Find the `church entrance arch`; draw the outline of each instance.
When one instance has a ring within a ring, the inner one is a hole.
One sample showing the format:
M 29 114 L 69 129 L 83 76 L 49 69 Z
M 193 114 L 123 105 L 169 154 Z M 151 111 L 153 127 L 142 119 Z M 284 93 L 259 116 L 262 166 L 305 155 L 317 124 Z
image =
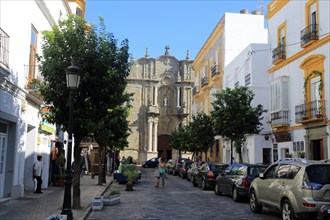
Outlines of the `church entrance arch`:
M 170 145 L 170 135 L 164 134 L 158 136 L 158 156 L 161 157 L 165 158 L 166 161 L 170 159 L 172 159 L 172 149 Z

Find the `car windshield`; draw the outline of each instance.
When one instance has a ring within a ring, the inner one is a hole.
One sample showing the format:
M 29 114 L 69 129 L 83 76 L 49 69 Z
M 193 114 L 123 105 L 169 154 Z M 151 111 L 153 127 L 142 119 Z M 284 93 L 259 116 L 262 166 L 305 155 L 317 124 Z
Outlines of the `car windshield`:
M 222 164 L 209 164 L 211 170 L 222 171 L 224 171 L 225 170 L 227 166 Z
M 330 184 L 330 165 L 311 165 L 306 168 L 306 172 L 309 180 L 310 182 L 322 185 L 329 184 Z

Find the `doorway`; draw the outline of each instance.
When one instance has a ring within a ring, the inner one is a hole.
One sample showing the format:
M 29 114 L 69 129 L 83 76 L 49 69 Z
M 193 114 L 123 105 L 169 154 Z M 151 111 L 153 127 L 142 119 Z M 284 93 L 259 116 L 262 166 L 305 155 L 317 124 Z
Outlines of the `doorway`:
M 163 134 L 165 135 L 159 135 L 158 138 L 158 155 L 164 158 L 166 161 L 172 158 L 172 149 L 170 145 L 170 135 Z
M 4 193 L 5 174 L 6 166 L 5 168 L 6 163 L 6 159 L 7 139 L 7 135 L 5 134 L 0 133 L 0 198 L 2 198 Z
M 323 155 L 323 144 L 322 139 L 317 139 L 319 140 L 311 140 L 310 151 L 311 158 L 309 159 L 314 160 L 322 160 L 324 158 Z

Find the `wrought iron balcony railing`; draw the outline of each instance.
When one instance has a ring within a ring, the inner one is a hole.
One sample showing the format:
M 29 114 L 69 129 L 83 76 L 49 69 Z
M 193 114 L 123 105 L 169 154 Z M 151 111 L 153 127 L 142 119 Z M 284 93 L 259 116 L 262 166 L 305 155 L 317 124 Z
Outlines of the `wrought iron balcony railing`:
M 284 44 L 282 44 L 280 45 L 272 51 L 272 60 L 273 64 L 276 64 L 285 59 L 286 59 L 286 55 L 285 50 L 286 48 Z
M 201 85 L 202 87 L 208 85 L 208 80 L 207 76 L 203 77 L 201 79 Z
M 214 65 L 213 67 L 212 65 L 211 71 L 211 75 L 212 77 L 216 75 L 219 75 L 220 71 L 219 73 L 219 65 Z
M 198 92 L 199 94 L 199 86 L 195 86 L 192 91 L 193 91 L 193 95 L 197 94 Z
M 314 119 L 321 118 L 325 118 L 326 116 L 326 111 L 325 100 L 315 100 L 317 101 L 307 102 L 306 102 L 297 106 L 295 106 L 295 121 L 298 122 Z
M 9 35 L 6 34 L 3 29 L 0 28 L 0 63 L 1 63 L 7 67 L 9 67 L 9 42 L 10 38 Z
M 311 24 L 300 32 L 301 47 L 307 46 L 308 43 L 312 41 L 318 40 L 318 33 L 317 28 L 318 30 L 318 25 L 316 24 Z

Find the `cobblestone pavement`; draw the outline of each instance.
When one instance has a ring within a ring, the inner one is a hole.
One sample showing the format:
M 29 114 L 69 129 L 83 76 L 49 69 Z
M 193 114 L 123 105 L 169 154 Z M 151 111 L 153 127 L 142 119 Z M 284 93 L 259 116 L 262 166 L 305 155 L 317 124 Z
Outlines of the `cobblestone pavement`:
M 115 182 L 108 189 L 108 193 L 113 189 L 119 189 L 121 192 L 121 203 L 110 206 L 104 206 L 101 211 L 91 211 L 87 218 L 89 220 L 141 220 L 190 220 L 205 219 L 209 220 L 218 219 L 237 219 L 244 220 L 254 219 L 281 220 L 280 214 L 265 209 L 262 214 L 256 215 L 250 211 L 248 201 L 244 202 L 236 203 L 228 196 L 216 196 L 213 191 L 204 191 L 200 188 L 193 187 L 191 182 L 181 179 L 177 176 L 167 175 L 168 179 L 166 180 L 165 187 L 155 188 L 153 173 L 154 169 L 142 168 L 142 178 L 138 183 L 134 185 L 134 191 L 125 191 L 126 186 Z
M 11 199 L 4 201 L 0 201 L 0 220 L 43 220 L 50 216 L 54 214 L 60 214 L 63 206 L 64 187 L 55 187 L 51 186 L 46 189 L 43 189 L 43 194 L 36 194 L 32 192 L 25 192 L 25 196 L 21 198 L 15 199 Z M 102 186 L 97 185 L 97 176 L 95 176 L 95 179 L 91 179 L 91 177 L 87 175 L 81 178 L 81 187 L 80 185 L 81 193 L 81 203 L 82 209 L 72 209 L 74 219 L 83 219 L 88 213 L 90 209 L 90 205 L 93 197 L 102 194 L 106 188 L 110 183 L 113 177 L 107 176 L 107 183 Z

